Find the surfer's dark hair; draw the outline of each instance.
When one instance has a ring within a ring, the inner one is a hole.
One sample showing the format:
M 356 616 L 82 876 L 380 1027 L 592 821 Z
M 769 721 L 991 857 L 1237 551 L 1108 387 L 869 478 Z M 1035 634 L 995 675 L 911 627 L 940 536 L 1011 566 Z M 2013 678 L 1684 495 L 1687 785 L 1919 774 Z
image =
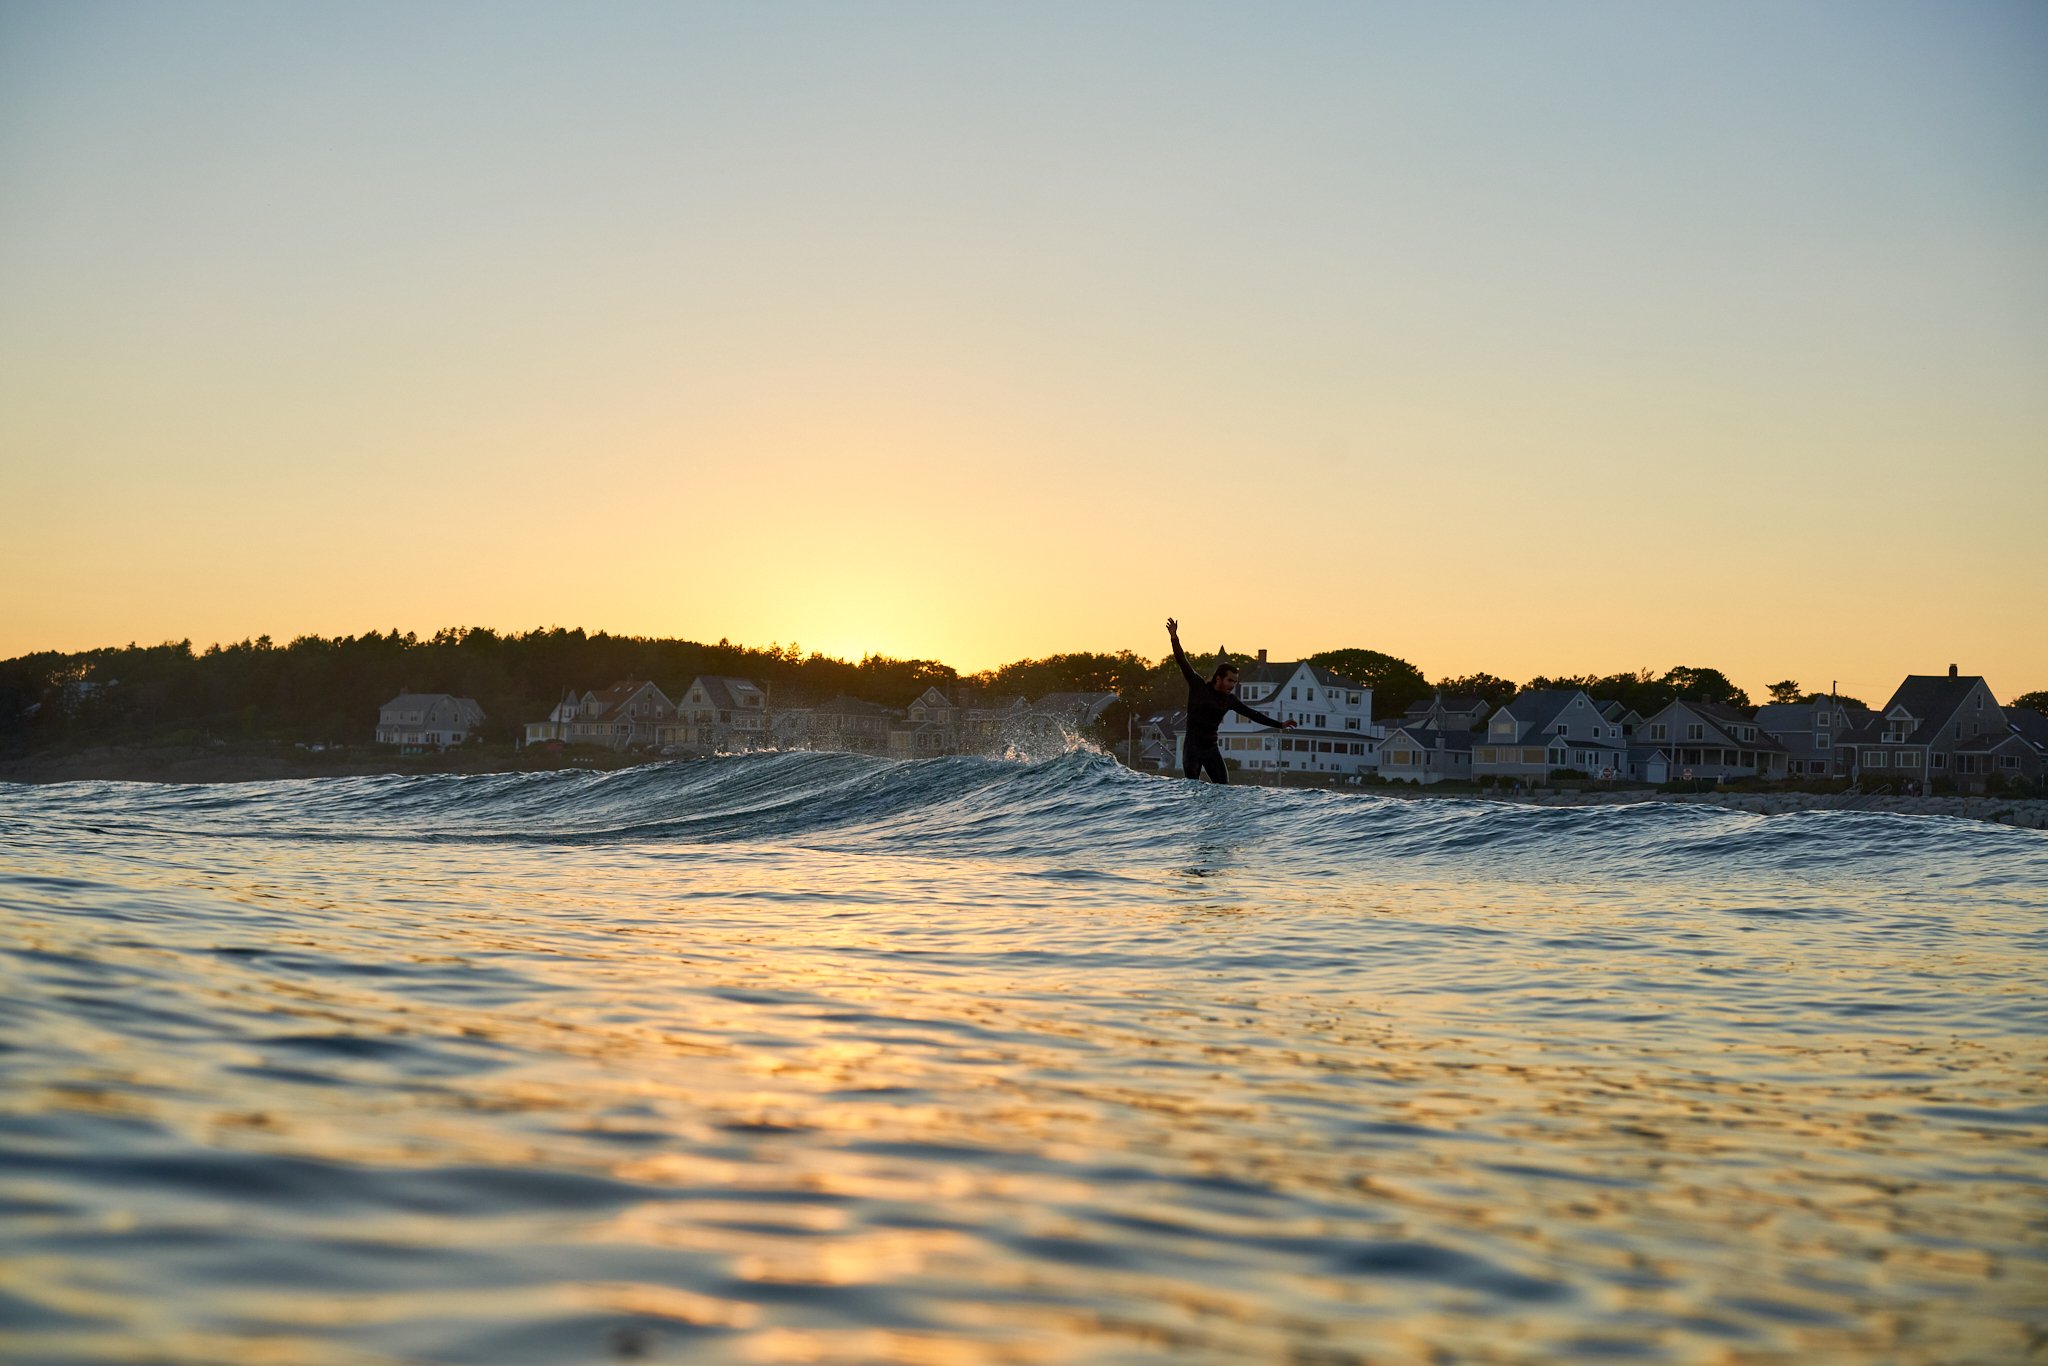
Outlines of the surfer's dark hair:
M 1228 661 L 1224 661 L 1217 664 L 1212 673 L 1210 681 L 1214 683 L 1219 681 L 1227 675 L 1239 674 L 1241 671 L 1238 665 Z

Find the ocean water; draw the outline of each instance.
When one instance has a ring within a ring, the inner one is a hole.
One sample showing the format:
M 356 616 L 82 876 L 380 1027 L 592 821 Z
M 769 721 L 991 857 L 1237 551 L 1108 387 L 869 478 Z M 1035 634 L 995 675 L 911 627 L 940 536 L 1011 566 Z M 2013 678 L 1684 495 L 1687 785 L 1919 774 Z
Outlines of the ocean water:
M 1960 821 L 1834 811 L 1770 817 L 1660 804 L 1571 810 L 1198 785 L 1136 775 L 1084 751 L 1035 762 L 775 754 L 598 773 L 318 780 L 206 787 L 100 783 L 0 788 L 0 1360 L 104 1363 L 1035 1362 L 2024 1361 L 2048 1348 L 2048 835 Z

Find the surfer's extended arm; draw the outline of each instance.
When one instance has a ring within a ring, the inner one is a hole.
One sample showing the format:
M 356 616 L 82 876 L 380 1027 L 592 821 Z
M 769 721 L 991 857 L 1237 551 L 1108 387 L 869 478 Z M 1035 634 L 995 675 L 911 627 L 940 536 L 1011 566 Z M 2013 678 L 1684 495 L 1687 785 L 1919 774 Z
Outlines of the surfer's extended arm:
M 1202 678 L 1192 667 L 1186 657 L 1177 634 L 1177 620 L 1169 618 L 1167 623 L 1174 656 L 1185 678 L 1193 686 L 1208 686 L 1208 681 Z
M 1226 702 L 1230 709 L 1256 722 L 1274 729 L 1292 729 L 1295 724 L 1277 719 L 1257 711 L 1231 694 Z

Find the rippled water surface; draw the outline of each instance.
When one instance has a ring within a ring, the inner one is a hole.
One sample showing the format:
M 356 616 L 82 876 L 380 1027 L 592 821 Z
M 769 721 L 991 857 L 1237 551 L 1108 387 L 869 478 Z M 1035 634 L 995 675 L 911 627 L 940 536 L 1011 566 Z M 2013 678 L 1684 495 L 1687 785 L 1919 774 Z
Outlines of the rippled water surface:
M 0 1355 L 23 1362 L 1117 1361 L 2025 1361 L 2048 1351 L 2048 836 L 1982 824 L 1829 811 L 1767 818 L 1665 804 L 1573 810 L 1208 787 L 1133 775 L 1082 753 L 1036 764 L 783 754 L 595 774 L 345 779 L 214 787 L 84 784 L 0 792 Z

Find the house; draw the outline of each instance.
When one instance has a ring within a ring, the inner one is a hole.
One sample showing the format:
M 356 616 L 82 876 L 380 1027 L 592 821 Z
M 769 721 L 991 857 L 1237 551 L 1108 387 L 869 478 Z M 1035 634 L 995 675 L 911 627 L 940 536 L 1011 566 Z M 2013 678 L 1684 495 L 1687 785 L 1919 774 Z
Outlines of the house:
M 1475 744 L 1472 766 L 1473 778 L 1544 784 L 1556 772 L 1569 770 L 1600 778 L 1625 778 L 1634 776 L 1621 716 L 1609 718 L 1606 707 L 1581 690 L 1567 689 L 1526 689 L 1492 714 Z
M 889 735 L 889 755 L 903 759 L 923 758 L 960 753 L 963 709 L 937 686 L 929 686 L 907 705 L 902 719 L 892 725 Z
M 1756 718 L 1726 705 L 1678 698 L 1650 717 L 1637 731 L 1640 769 L 1645 780 L 1656 784 L 1680 779 L 1715 780 L 1734 778 L 1782 779 L 1788 775 L 1789 754 L 1785 746 L 1760 727 Z
M 568 689 L 544 721 L 524 723 L 524 743 L 528 745 L 549 742 L 565 742 L 569 740 L 569 727 L 577 715 L 579 700 L 572 688 Z
M 1476 733 L 1466 728 L 1440 729 L 1404 724 L 1394 727 L 1380 743 L 1379 774 L 1387 780 L 1429 785 L 1448 780 L 1470 781 Z
M 1277 732 L 1233 712 L 1227 715 L 1219 728 L 1219 745 L 1225 759 L 1248 771 L 1289 771 L 1358 775 L 1376 770 L 1381 733 L 1371 721 L 1372 689 L 1307 661 L 1270 663 L 1261 649 L 1256 662 L 1241 667 L 1238 696 L 1255 709 L 1298 726 L 1293 732 Z
M 878 755 L 888 752 L 890 726 L 894 715 L 889 709 L 863 700 L 842 695 L 816 707 L 778 710 L 773 716 L 771 732 L 776 744 L 784 748 L 821 750 Z
M 1626 744 L 1632 740 L 1643 720 L 1641 714 L 1627 704 L 1617 700 L 1605 700 L 1595 699 L 1595 703 L 1610 726 L 1619 728 L 1619 738 Z
M 663 727 L 673 720 L 676 707 L 654 683 L 627 678 L 601 690 L 589 691 L 573 701 L 573 707 L 557 706 L 555 714 L 563 716 L 566 733 L 551 738 L 564 738 L 571 743 L 600 745 L 615 749 L 650 747 L 657 743 Z
M 1947 780 L 1963 791 L 1984 792 L 1991 776 L 2026 777 L 2037 753 L 2023 732 L 2016 731 L 1981 676 L 1961 676 L 1952 664 L 1946 676 L 1908 676 L 1872 720 L 1855 728 L 1839 742 L 1849 774 L 1863 782 L 1918 783 Z
M 2031 752 L 2031 758 L 2009 747 L 2002 747 L 1996 752 L 1997 772 L 2006 777 L 2020 776 L 2038 784 L 2048 772 L 2048 715 L 2023 707 L 2007 707 L 2004 711 L 2010 730 Z
M 1826 697 L 1810 702 L 1768 704 L 1757 711 L 1755 720 L 1759 730 L 1775 739 L 1787 752 L 1789 778 L 1819 779 L 1845 775 L 1846 767 L 1840 765 L 1837 743 L 1854 729 L 1868 724 L 1874 714 L 1857 704 Z
M 1143 767 L 1161 771 L 1178 769 L 1180 740 L 1186 730 L 1187 714 L 1186 710 L 1176 709 L 1148 715 L 1137 724 L 1135 736 L 1137 751 L 1131 762 L 1133 767 Z
M 1480 726 L 1491 709 L 1484 697 L 1448 695 L 1438 690 L 1432 698 L 1418 701 L 1410 705 L 1398 720 L 1398 725 L 1439 730 L 1473 731 Z
M 741 752 L 764 747 L 768 741 L 766 692 L 753 680 L 729 676 L 701 675 L 694 678 L 677 701 L 672 722 L 663 728 L 660 738 L 663 747 L 700 754 Z
M 376 743 L 397 745 L 408 748 L 443 748 L 464 743 L 472 737 L 485 718 L 482 708 L 471 698 L 440 694 L 402 693 L 380 707 L 375 736 Z

